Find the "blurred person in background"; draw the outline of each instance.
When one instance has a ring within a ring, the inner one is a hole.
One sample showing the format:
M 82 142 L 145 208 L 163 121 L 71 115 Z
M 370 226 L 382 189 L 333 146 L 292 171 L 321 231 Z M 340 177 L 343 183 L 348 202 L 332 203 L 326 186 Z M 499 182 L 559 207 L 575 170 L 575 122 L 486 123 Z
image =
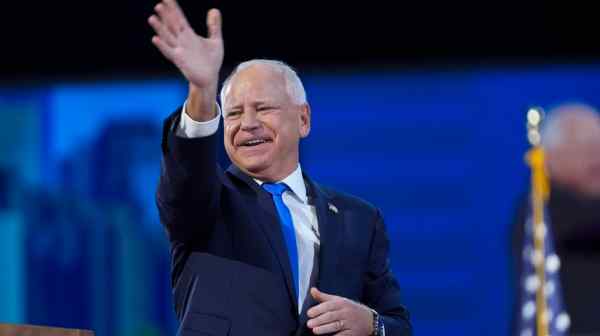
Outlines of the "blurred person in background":
M 311 115 L 301 81 L 290 67 L 279 61 L 255 60 L 241 63 L 225 81 L 221 93 L 222 112 L 216 102 L 218 78 L 224 54 L 220 11 L 213 9 L 207 14 L 208 38 L 195 35 L 175 0 L 164 0 L 155 7 L 156 13 L 148 19 L 156 34 L 152 40 L 165 57 L 174 63 L 189 81 L 189 94 L 185 104 L 164 122 L 162 171 L 157 196 L 157 205 L 171 243 L 172 271 L 176 313 L 181 323 L 180 334 L 243 335 L 297 335 L 328 334 L 362 336 L 375 335 L 409 335 L 411 329 L 407 310 L 401 305 L 398 285 L 389 267 L 389 243 L 380 211 L 366 202 L 315 184 L 302 170 L 299 163 L 299 141 L 310 133 Z M 221 114 L 223 118 L 225 149 L 233 164 L 224 172 L 216 162 L 217 135 Z
M 547 205 L 546 211 L 557 259 L 553 260 L 550 267 L 558 269 L 562 291 L 562 300 L 570 318 L 561 320 L 562 325 L 570 325 L 570 335 L 600 335 L 600 114 L 592 107 L 578 103 L 568 103 L 559 106 L 549 111 L 549 116 L 542 126 L 542 145 L 545 151 L 547 173 L 550 179 L 550 195 Z M 521 281 L 524 267 L 524 262 L 528 262 L 528 255 L 524 251 L 525 223 L 529 208 L 529 200 L 527 196 L 520 204 L 513 234 L 513 264 L 517 271 L 514 281 Z M 515 319 L 527 318 L 527 307 L 519 307 L 515 312 Z M 518 284 L 517 288 L 534 287 L 531 282 Z M 552 286 L 545 294 L 552 295 L 559 287 Z

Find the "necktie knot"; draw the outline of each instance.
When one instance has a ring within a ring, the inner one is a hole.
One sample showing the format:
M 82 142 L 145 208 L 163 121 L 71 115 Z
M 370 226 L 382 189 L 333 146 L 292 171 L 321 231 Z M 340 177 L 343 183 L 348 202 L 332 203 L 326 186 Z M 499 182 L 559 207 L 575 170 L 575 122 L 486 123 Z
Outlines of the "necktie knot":
M 263 183 L 262 187 L 268 192 L 273 195 L 276 196 L 281 196 L 287 189 L 288 191 L 288 186 L 284 183 Z

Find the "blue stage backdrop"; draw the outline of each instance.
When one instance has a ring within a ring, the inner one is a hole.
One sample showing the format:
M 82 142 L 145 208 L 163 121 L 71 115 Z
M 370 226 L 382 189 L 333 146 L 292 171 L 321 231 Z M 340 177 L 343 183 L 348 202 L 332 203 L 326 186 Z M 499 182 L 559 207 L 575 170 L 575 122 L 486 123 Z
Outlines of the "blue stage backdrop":
M 600 66 L 548 66 L 533 68 L 520 67 L 411 70 L 382 70 L 370 72 L 314 73 L 303 76 L 313 114 L 313 133 L 302 143 L 302 165 L 318 181 L 365 198 L 383 210 L 392 245 L 392 264 L 412 314 L 416 335 L 508 335 L 514 300 L 509 259 L 510 230 L 516 201 L 527 188 L 527 171 L 522 158 L 527 146 L 525 136 L 525 112 L 532 104 L 548 108 L 566 101 L 582 101 L 600 107 Z M 173 335 L 177 326 L 172 309 L 169 282 L 169 250 L 153 201 L 159 170 L 161 120 L 184 101 L 187 86 L 180 78 L 161 81 L 140 81 L 53 83 L 31 87 L 0 87 L 0 298 L 0 321 L 95 329 L 98 336 Z

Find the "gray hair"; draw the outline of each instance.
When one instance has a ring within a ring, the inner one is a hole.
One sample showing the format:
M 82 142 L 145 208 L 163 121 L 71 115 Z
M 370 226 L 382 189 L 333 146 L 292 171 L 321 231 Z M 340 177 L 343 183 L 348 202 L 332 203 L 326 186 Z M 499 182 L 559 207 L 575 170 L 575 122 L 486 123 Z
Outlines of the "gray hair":
M 600 116 L 595 108 L 586 104 L 577 102 L 572 102 L 559 105 L 551 109 L 546 119 L 543 123 L 541 129 L 542 146 L 546 149 L 550 149 L 554 148 L 558 145 L 562 144 L 569 140 L 569 135 L 566 130 L 567 124 L 571 118 L 596 118 Z
M 294 69 L 282 61 L 265 59 L 255 59 L 247 61 L 238 64 L 228 77 L 224 81 L 220 94 L 221 105 L 224 107 L 226 94 L 227 94 L 230 87 L 230 83 L 234 76 L 240 71 L 254 65 L 267 65 L 279 71 L 283 75 L 285 80 L 286 90 L 291 100 L 296 104 L 306 104 L 306 95 L 303 84 Z

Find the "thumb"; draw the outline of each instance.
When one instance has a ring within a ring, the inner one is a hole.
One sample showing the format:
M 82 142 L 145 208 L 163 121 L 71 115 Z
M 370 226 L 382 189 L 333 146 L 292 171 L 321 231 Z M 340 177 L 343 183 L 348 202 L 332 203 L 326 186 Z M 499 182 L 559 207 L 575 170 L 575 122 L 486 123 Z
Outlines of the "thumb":
M 212 8 L 207 14 L 208 39 L 209 38 L 213 38 L 222 39 L 222 34 L 221 14 L 218 9 Z
M 312 287 L 310 291 L 311 296 L 317 301 L 319 302 L 323 302 L 331 300 L 336 297 L 333 295 L 322 292 L 315 287 Z

